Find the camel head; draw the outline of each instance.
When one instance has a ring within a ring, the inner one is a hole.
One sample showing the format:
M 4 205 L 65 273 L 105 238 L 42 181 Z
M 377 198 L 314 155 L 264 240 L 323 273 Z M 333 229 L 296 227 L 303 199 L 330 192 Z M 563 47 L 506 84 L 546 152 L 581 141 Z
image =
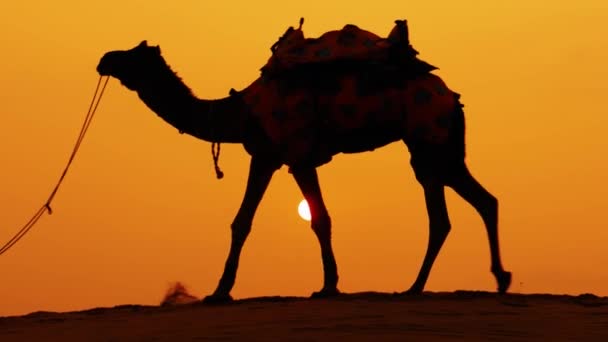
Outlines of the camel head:
M 131 90 L 137 90 L 143 81 L 144 83 L 151 71 L 157 70 L 159 63 L 165 64 L 161 56 L 159 46 L 148 46 L 147 41 L 143 40 L 138 46 L 129 50 L 108 51 L 101 59 L 97 68 L 98 73 L 103 76 L 111 76 L 120 80 L 122 84 Z

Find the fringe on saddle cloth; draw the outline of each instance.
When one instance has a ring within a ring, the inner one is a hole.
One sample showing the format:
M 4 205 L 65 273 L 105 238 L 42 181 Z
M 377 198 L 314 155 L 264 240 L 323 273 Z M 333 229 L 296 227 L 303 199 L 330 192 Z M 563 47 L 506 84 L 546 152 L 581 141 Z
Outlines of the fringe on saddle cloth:
M 440 123 L 450 119 L 441 117 L 453 111 L 457 99 L 438 77 L 430 73 L 435 67 L 415 57 L 419 53 L 412 48 L 409 42 L 406 20 L 399 20 L 386 39 L 352 25 L 347 25 L 341 30 L 328 32 L 315 39 L 305 39 L 301 29 L 302 19 L 298 29 L 290 27 L 272 48 L 272 56 L 262 70 L 262 76 L 240 94 L 242 99 L 258 119 L 266 134 L 282 153 L 285 164 L 292 167 L 302 164 L 310 166 L 318 166 L 330 161 L 334 152 L 371 150 L 396 133 L 383 130 L 366 137 L 370 127 L 388 127 L 413 136 L 423 132 L 431 142 L 444 139 L 447 134 L 446 126 Z M 397 68 L 408 81 L 408 87 L 399 87 L 363 97 L 359 96 L 356 77 L 347 72 L 340 79 L 330 81 L 337 84 L 337 93 L 330 96 L 314 96 L 305 91 L 285 91 L 284 79 L 292 80 L 290 70 L 307 70 L 306 66 L 317 67 L 327 65 L 332 69 L 337 66 L 352 63 L 357 67 L 374 66 Z M 341 141 L 342 137 L 355 132 L 363 134 L 354 140 L 356 145 L 336 147 L 318 145 L 332 140 Z M 404 121 L 403 114 L 404 106 L 408 106 L 408 114 Z M 319 134 L 323 134 L 331 139 L 320 139 Z

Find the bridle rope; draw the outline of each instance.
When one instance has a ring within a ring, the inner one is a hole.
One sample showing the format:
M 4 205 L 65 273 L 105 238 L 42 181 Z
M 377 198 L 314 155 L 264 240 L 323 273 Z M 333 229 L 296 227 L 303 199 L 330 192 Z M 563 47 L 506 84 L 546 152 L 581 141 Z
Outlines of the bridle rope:
M 61 185 L 75 157 L 75 156 L 81 145 L 85 135 L 90 125 L 94 115 L 98 107 L 110 77 L 106 77 L 105 82 L 102 83 L 103 76 L 100 76 L 96 87 L 95 92 L 90 104 L 83 124 L 73 150 L 63 171 L 55 187 L 47 200 L 43 205 L 23 227 L 5 244 L 0 249 L 0 255 L 4 254 L 7 251 L 13 246 L 35 225 L 45 212 L 52 214 L 53 212 L 51 204 Z M 219 156 L 219 149 L 218 151 L 218 158 Z

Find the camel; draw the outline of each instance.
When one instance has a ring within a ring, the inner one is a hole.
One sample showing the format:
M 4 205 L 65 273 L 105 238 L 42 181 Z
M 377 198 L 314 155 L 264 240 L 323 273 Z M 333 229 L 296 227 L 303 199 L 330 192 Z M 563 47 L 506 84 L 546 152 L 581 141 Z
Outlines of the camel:
M 498 293 L 506 293 L 511 283 L 511 273 L 504 270 L 501 260 L 497 227 L 498 201 L 470 173 L 465 162 L 465 136 L 464 113 L 457 94 L 448 89 L 439 77 L 431 73 L 405 75 L 394 69 L 335 67 L 317 72 L 307 69 L 302 72 L 288 72 L 270 79 L 261 77 L 241 91 L 231 90 L 229 97 L 209 100 L 197 98 L 164 60 L 159 46 L 150 46 L 144 41 L 132 49 L 107 52 L 96 67 L 99 74 L 116 78 L 129 89 L 136 92 L 142 101 L 155 113 L 179 131 L 209 142 L 242 144 L 251 157 L 245 195 L 231 226 L 231 243 L 224 270 L 215 291 L 202 300 L 207 303 L 221 303 L 233 300 L 230 293 L 234 285 L 241 251 L 251 229 L 253 217 L 275 171 L 287 164 L 311 211 L 311 227 L 319 242 L 324 275 L 322 288 L 310 297 L 321 298 L 339 295 L 337 265 L 332 247 L 330 218 L 323 199 L 316 168 L 330 161 L 332 156 L 341 153 L 356 153 L 370 151 L 393 142 L 404 141 L 410 153 L 410 163 L 423 189 L 429 221 L 429 235 L 427 251 L 416 279 L 409 289 L 399 295 L 422 294 L 434 262 L 451 228 L 443 189 L 448 186 L 474 207 L 483 220 L 488 235 L 491 259 L 491 271 L 495 278 Z M 217 171 L 217 154 L 213 153 Z

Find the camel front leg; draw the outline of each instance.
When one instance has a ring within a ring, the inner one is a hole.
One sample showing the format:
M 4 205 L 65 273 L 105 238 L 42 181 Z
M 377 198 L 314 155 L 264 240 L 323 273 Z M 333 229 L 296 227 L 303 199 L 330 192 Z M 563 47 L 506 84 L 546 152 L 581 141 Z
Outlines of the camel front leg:
M 331 221 L 322 197 L 317 174 L 315 168 L 304 168 L 291 170 L 297 183 L 310 207 L 311 215 L 311 226 L 318 239 L 320 244 L 324 273 L 324 284 L 321 290 L 312 294 L 312 297 L 325 297 L 334 296 L 339 294 L 337 287 L 338 278 L 337 267 L 331 243 Z
M 279 168 L 280 164 L 264 159 L 253 157 L 251 161 L 246 191 L 242 202 L 238 212 L 231 226 L 232 237 L 230 250 L 225 265 L 224 271 L 217 288 L 213 294 L 205 298 L 202 302 L 211 303 L 227 302 L 232 300 L 230 292 L 234 285 L 240 257 L 241 251 L 245 241 L 250 232 L 253 219 L 258 206 L 266 190 L 275 170 Z

